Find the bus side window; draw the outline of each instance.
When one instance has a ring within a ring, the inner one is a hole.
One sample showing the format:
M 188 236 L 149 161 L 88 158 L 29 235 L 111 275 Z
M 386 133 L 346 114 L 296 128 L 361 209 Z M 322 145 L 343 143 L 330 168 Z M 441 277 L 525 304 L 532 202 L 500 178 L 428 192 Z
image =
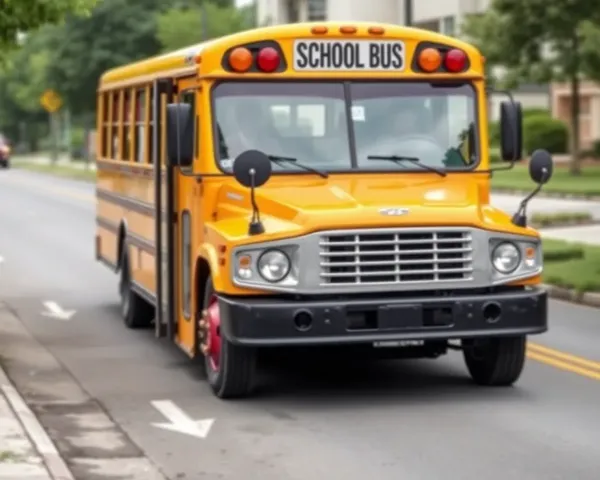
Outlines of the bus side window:
M 145 163 L 146 145 L 145 127 L 146 125 L 146 111 L 147 107 L 146 102 L 146 88 L 144 87 L 136 90 L 135 115 L 135 150 L 134 161 L 138 163 Z
M 197 90 L 186 90 L 181 93 L 179 101 L 181 103 L 185 103 L 191 105 L 192 109 L 194 113 L 194 123 L 193 127 L 194 137 L 194 156 L 196 160 L 199 156 L 199 117 L 197 113 L 196 106 L 196 100 Z

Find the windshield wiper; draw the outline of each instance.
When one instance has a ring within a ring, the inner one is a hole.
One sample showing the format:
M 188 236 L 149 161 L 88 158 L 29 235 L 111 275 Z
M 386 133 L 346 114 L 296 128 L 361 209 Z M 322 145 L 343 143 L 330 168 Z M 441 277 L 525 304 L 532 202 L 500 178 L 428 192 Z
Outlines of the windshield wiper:
M 281 162 L 285 162 L 294 164 L 298 167 L 311 172 L 317 174 L 323 178 L 328 178 L 328 173 L 322 171 L 298 162 L 296 158 L 291 157 L 287 157 L 275 155 L 267 155 L 268 159 L 273 162 L 277 164 Z
M 421 163 L 421 161 L 418 157 L 414 157 L 395 155 L 369 155 L 366 159 L 373 160 L 382 160 L 391 161 L 398 164 L 401 164 L 401 162 L 410 162 L 426 170 L 434 172 L 441 176 L 447 176 L 447 172 L 432 166 Z

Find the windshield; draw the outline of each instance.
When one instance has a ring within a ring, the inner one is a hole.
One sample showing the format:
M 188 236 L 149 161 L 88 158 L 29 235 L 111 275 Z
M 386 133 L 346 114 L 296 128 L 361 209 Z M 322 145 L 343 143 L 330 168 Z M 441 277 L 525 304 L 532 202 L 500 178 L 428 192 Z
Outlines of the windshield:
M 230 173 L 235 157 L 247 149 L 258 149 L 269 155 L 293 158 L 298 162 L 323 171 L 417 170 L 414 164 L 370 159 L 374 156 L 405 156 L 417 158 L 424 165 L 451 170 L 471 168 L 478 161 L 475 90 L 470 84 L 410 82 L 351 82 L 345 83 L 305 82 L 223 82 L 213 89 L 218 161 L 221 169 Z M 276 172 L 300 170 L 290 163 L 281 163 L 272 167 Z

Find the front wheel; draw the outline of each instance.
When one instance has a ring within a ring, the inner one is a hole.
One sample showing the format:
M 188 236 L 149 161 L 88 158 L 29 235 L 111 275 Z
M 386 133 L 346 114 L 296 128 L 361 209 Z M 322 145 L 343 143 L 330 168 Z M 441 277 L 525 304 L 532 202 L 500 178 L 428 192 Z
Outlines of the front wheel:
M 524 367 L 526 354 L 526 336 L 503 337 L 478 340 L 462 340 L 464 359 L 469 372 L 476 384 L 488 386 L 510 386 L 518 380 Z
M 248 396 L 252 393 L 256 366 L 257 354 L 256 349 L 235 345 L 228 340 L 221 332 L 220 323 L 221 318 L 218 300 L 211 279 L 209 279 L 206 286 L 203 304 L 204 308 L 199 323 L 200 341 L 208 382 L 215 395 L 220 398 L 225 399 Z

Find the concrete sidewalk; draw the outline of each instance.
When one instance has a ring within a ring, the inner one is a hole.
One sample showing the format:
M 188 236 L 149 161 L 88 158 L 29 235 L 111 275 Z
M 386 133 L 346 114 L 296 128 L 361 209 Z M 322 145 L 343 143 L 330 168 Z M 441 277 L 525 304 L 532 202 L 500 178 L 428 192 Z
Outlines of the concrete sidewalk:
M 73 477 L 62 459 L 53 443 L 25 402 L 15 388 L 8 379 L 4 372 L 0 367 L 0 480 L 73 480 Z

